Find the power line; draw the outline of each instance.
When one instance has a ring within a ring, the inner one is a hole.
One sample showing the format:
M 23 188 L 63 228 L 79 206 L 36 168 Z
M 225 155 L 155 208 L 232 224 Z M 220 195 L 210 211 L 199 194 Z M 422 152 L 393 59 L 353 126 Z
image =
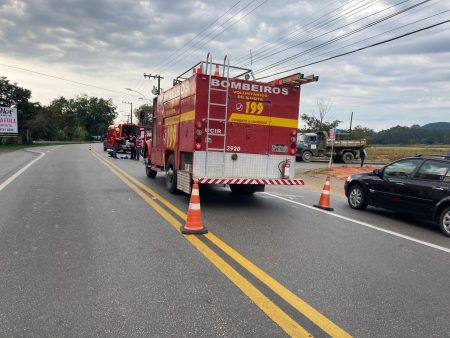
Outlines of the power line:
M 194 53 L 204 46 L 209 42 L 217 37 L 221 34 L 226 30 L 233 26 L 252 13 L 268 1 L 269 0 L 265 0 L 248 12 L 242 17 L 238 20 L 234 22 L 230 25 L 224 28 L 224 29 L 207 41 L 200 46 L 199 45 L 198 49 L 193 51 L 187 55 L 184 55 L 183 58 L 186 58 Z
M 334 38 L 310 48 L 298 54 L 292 55 L 286 58 L 264 67 L 254 73 L 261 73 L 294 59 L 298 58 L 299 56 L 304 55 L 310 52 L 310 51 L 318 49 L 343 39 L 356 33 L 364 30 L 368 28 L 376 25 L 381 22 L 385 21 L 394 17 L 417 7 L 432 0 L 425 0 L 421 2 L 400 10 L 369 23 L 362 26 L 351 31 Z M 410 0 L 406 0 L 401 3 L 405 2 Z
M 243 0 L 239 0 L 231 7 L 221 15 L 202 30 L 198 33 L 181 47 L 177 49 L 172 53 L 164 60 L 156 65 L 155 68 L 160 67 L 169 61 L 175 54 L 183 49 L 187 46 L 204 32 L 217 22 L 234 8 Z
M 253 4 L 257 0 L 253 0 L 241 9 L 235 14 L 224 22 L 218 27 L 215 28 L 215 29 L 198 41 L 192 46 L 188 48 L 193 50 L 188 54 L 181 54 L 175 59 L 173 61 L 177 61 L 181 59 L 185 59 L 194 53 L 198 51 L 209 42 L 211 41 L 224 32 L 228 29 L 236 24 L 267 2 L 269 0 L 265 0 L 244 15 L 243 17 L 227 26 L 224 26 L 225 24 L 235 18 L 238 14 L 242 12 Z M 203 43 L 201 46 L 197 45 L 203 41 L 220 28 L 223 27 L 223 29 Z M 159 71 L 161 72 L 167 69 L 168 65 Z M 196 49 L 192 49 L 196 46 L 198 46 Z
M 43 76 L 44 76 L 56 79 L 73 83 L 81 85 L 99 89 L 106 91 L 113 92 L 121 94 L 127 94 L 126 92 L 110 89 L 98 86 L 80 82 L 73 80 L 68 79 L 61 77 L 48 74 L 28 69 L 16 66 L 7 65 L 7 64 L 0 63 L 0 66 L 9 67 L 7 68 L 12 68 L 25 71 Z
M 311 60 L 317 59 L 319 57 L 330 54 L 349 47 L 354 46 L 362 42 L 366 42 L 380 36 L 385 35 L 388 33 L 399 30 L 406 27 L 425 21 L 448 12 L 450 12 L 450 10 L 446 10 L 434 14 L 429 16 L 403 25 L 398 27 L 393 28 L 381 33 L 373 35 L 367 38 L 362 39 L 355 42 L 350 43 L 338 48 L 330 49 L 323 52 L 319 50 L 319 53 L 307 58 L 302 58 L 301 62 L 305 62 Z M 297 64 L 300 61 L 296 61 Z
M 317 61 L 286 70 L 268 75 L 256 79 L 259 80 L 289 72 L 300 69 L 301 68 L 320 63 L 333 59 L 347 55 L 351 54 L 370 48 L 390 42 L 396 40 L 430 29 L 450 22 L 450 20 L 446 20 L 441 22 L 413 31 L 388 39 L 366 46 L 344 53 L 343 53 Z
M 299 31 L 302 29 L 310 30 L 314 28 L 316 29 L 325 27 L 322 25 L 327 25 L 340 18 L 345 17 L 348 13 L 344 12 L 361 3 L 363 3 L 366 1 L 361 1 L 357 3 L 352 5 L 348 8 L 340 13 L 336 13 L 326 20 L 315 24 L 314 23 L 334 12 L 335 12 L 339 9 L 343 9 L 347 5 L 348 5 L 356 0 L 353 0 L 348 3 L 330 11 L 323 14 L 317 18 L 293 31 L 284 38 L 279 41 L 281 45 L 286 44 L 290 41 L 299 36 Z M 254 50 L 254 56 L 266 53 L 268 51 L 273 50 L 280 45 L 274 42 L 272 43 L 266 43 L 266 45 L 261 47 Z M 244 61 L 249 58 L 246 56 L 241 56 L 236 59 L 238 64 Z M 319 13 L 325 8 L 329 6 L 327 4 L 326 6 L 318 10 Z M 314 15 L 309 15 L 305 20 L 310 17 Z M 271 46 L 275 46 L 271 48 L 265 48 Z M 260 50 L 264 50 L 260 52 Z

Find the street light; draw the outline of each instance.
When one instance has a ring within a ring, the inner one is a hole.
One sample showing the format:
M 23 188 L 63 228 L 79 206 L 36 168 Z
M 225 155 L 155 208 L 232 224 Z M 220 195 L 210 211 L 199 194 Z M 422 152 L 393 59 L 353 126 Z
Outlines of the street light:
M 129 91 L 135 92 L 141 95 L 147 100 L 148 100 L 144 94 L 138 91 L 134 90 L 130 88 L 124 88 Z

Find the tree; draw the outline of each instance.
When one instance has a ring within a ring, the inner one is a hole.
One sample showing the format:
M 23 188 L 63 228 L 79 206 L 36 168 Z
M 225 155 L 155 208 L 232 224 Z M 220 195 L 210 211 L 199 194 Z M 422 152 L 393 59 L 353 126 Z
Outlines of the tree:
M 151 124 L 151 118 L 153 110 L 151 105 L 147 104 L 143 104 L 135 110 L 134 114 L 136 119 L 139 122 L 137 124 L 144 126 L 150 126 Z
M 304 128 L 300 128 L 299 131 L 304 132 L 314 132 L 321 131 L 323 130 L 328 132 L 329 130 L 330 129 L 335 128 L 343 121 L 337 120 L 335 120 L 331 122 L 326 122 L 322 121 L 314 116 L 311 116 L 306 114 L 302 114 L 301 117 L 301 121 L 304 122 L 305 126 Z
M 101 135 L 105 133 L 108 126 L 112 124 L 117 115 L 116 109 L 111 100 L 106 100 L 102 98 L 92 97 L 86 95 L 82 95 L 72 99 L 68 99 L 61 97 L 52 101 L 48 108 L 50 114 L 58 125 L 55 131 L 55 135 L 63 136 L 69 140 L 88 140 L 92 136 Z
M 330 99 L 326 99 L 319 97 L 317 99 L 317 105 L 319 112 L 319 119 L 320 123 L 319 126 L 319 130 L 323 130 L 323 126 L 322 126 L 324 118 L 328 113 L 330 111 L 331 107 L 332 104 Z
M 361 139 L 369 139 L 375 135 L 376 133 L 374 130 L 366 127 L 363 127 L 359 125 L 357 125 L 352 131 L 351 137 L 356 140 Z

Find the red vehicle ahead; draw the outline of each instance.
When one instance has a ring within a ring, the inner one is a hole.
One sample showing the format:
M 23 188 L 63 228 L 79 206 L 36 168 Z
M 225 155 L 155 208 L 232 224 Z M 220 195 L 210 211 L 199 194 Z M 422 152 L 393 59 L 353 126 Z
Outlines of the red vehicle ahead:
M 108 127 L 107 133 L 106 137 L 103 142 L 104 147 L 104 151 L 106 151 L 113 148 L 114 138 L 115 137 L 119 139 L 119 152 L 121 149 L 124 153 L 130 150 L 129 143 L 130 135 L 134 134 L 137 137 L 143 137 L 145 143 L 146 138 L 146 134 L 144 126 L 137 126 L 139 125 L 125 123 L 125 124 L 112 125 Z M 117 127 L 119 130 L 116 134 L 116 129 Z
M 181 75 L 174 81 L 175 85 L 154 99 L 152 122 L 152 138 L 146 142 L 144 153 L 147 158 L 146 167 L 147 177 L 154 178 L 158 171 L 165 171 L 167 189 L 172 193 L 178 190 L 190 193 L 193 178 L 202 184 L 228 184 L 233 192 L 244 193 L 251 193 L 264 190 L 266 184 L 299 185 L 304 183 L 301 179 L 294 179 L 294 171 L 289 168 L 295 161 L 300 95 L 300 85 L 307 83 L 317 81 L 318 77 L 297 74 L 269 83 L 249 81 L 251 70 L 230 66 L 225 57 L 224 65 L 213 63 L 209 53 L 207 61 L 198 63 L 193 69 Z

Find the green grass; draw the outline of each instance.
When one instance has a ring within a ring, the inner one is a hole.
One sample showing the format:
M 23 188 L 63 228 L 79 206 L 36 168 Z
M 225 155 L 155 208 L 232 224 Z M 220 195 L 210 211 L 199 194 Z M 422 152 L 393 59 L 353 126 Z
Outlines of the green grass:
M 366 158 L 370 161 L 376 161 L 387 162 L 399 159 L 405 157 L 420 155 L 447 155 L 450 151 L 450 145 L 429 146 L 423 145 L 401 146 L 395 145 L 390 146 L 368 146 L 367 149 L 368 157 Z

